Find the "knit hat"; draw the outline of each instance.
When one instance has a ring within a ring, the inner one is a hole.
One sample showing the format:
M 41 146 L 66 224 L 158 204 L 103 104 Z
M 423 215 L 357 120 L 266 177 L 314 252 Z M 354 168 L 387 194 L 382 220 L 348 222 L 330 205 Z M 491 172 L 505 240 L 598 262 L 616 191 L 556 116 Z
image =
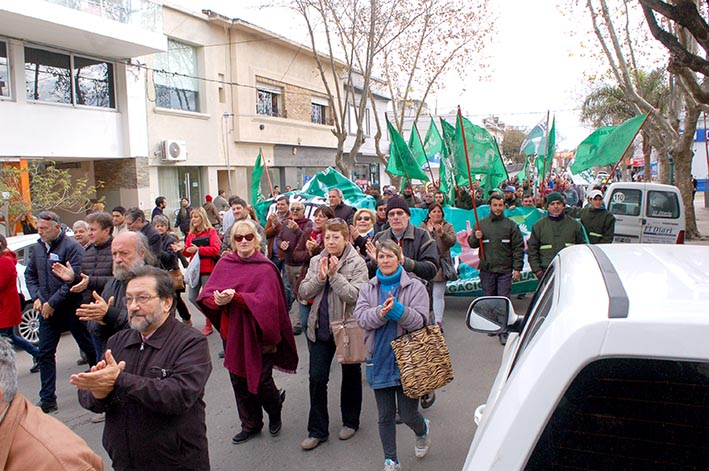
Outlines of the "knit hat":
M 210 195 L 206 195 L 206 197 L 205 197 L 207 202 L 211 202 L 213 201 L 213 197 Z
M 555 201 L 562 202 L 560 203 L 564 204 L 564 199 L 562 195 L 558 192 L 552 192 L 546 196 L 546 204 L 547 206 L 551 203 Z
M 388 200 L 386 212 L 387 216 L 392 209 L 403 209 L 410 217 L 410 210 L 406 202 L 402 198 L 398 196 L 394 196 Z

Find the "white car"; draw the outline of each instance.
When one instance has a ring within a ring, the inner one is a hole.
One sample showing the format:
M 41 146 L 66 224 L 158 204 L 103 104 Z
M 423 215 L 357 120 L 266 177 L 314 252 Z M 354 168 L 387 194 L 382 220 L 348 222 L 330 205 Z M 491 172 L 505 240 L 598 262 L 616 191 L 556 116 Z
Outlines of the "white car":
M 474 415 L 478 426 L 463 469 L 469 471 L 604 469 L 705 469 L 709 460 L 708 434 L 709 408 L 709 251 L 706 246 L 617 244 L 574 246 L 561 251 L 545 274 L 525 316 L 516 315 L 507 297 L 477 298 L 470 306 L 466 321 L 470 329 L 486 333 L 510 332 L 500 368 L 485 405 L 479 406 Z

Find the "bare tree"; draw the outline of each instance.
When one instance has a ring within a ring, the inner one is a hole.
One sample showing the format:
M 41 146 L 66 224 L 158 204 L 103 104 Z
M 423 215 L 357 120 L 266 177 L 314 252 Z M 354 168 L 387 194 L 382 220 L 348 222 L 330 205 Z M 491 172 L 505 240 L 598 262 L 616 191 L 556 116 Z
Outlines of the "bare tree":
M 669 76 L 669 103 L 665 112 L 652 104 L 644 98 L 638 88 L 641 69 L 638 65 L 637 51 L 642 50 L 631 40 L 635 35 L 633 29 L 637 25 L 630 21 L 631 15 L 635 13 L 636 7 L 627 0 L 619 0 L 609 6 L 609 0 L 586 0 L 586 6 L 592 21 L 592 27 L 609 65 L 612 76 L 628 102 L 632 104 L 638 113 L 650 113 L 645 135 L 650 143 L 657 151 L 660 161 L 660 177 L 663 182 L 669 183 L 668 163 L 674 161 L 675 180 L 684 200 L 686 208 L 686 234 L 689 239 L 699 236 L 697 228 L 692 197 L 691 180 L 692 138 L 686 139 L 687 135 L 694 136 L 699 112 L 696 101 L 689 96 L 687 85 Z M 684 136 L 680 136 L 680 115 L 683 111 L 685 115 Z

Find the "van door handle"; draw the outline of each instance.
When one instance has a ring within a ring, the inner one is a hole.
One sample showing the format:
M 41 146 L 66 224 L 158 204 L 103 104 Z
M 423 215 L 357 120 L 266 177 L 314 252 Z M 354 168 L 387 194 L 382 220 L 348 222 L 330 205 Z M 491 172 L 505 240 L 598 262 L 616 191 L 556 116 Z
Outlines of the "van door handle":
M 647 220 L 643 218 L 641 218 L 641 225 L 645 225 L 647 224 Z

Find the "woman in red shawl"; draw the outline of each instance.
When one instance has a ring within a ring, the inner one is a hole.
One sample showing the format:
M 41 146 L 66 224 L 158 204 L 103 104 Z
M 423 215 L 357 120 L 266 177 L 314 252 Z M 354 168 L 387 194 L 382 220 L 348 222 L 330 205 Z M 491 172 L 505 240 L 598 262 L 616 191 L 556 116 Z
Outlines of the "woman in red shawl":
M 288 373 L 296 373 L 298 358 L 292 327 L 286 308 L 284 287 L 278 268 L 259 251 L 260 237 L 253 223 L 245 220 L 235 222 L 230 232 L 233 252 L 220 259 L 197 300 L 205 313 L 219 329 L 221 335 L 226 340 L 224 366 L 228 369 L 236 399 L 242 430 L 232 438 L 232 443 L 237 444 L 245 442 L 260 432 L 263 426 L 263 408 L 269 416 L 269 431 L 272 436 L 278 435 L 281 429 L 281 411 L 285 393 L 278 390 L 271 375 L 273 367 Z

